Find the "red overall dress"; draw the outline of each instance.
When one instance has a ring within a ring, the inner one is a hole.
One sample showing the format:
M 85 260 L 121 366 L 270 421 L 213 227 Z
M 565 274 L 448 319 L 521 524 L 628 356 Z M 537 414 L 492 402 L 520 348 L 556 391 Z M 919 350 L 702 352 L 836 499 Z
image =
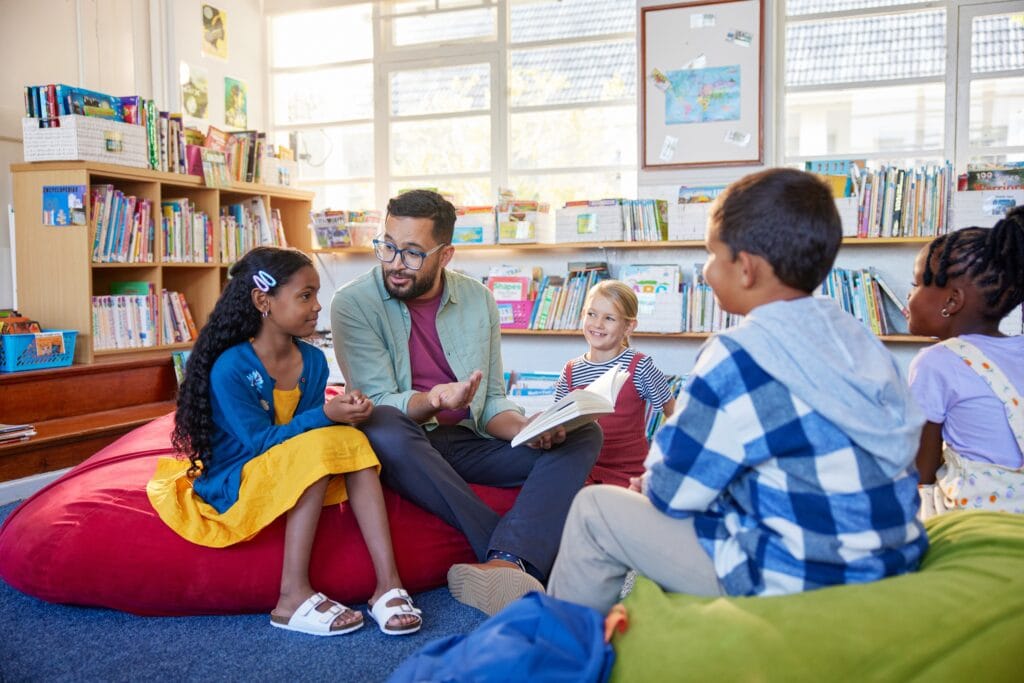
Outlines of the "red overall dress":
M 610 484 L 628 487 L 630 477 L 640 476 L 644 470 L 643 464 L 649 450 L 649 443 L 646 437 L 645 403 L 636 390 L 634 376 L 637 364 L 645 356 L 637 352 L 628 366 L 629 378 L 618 394 L 614 412 L 603 416 L 597 421 L 604 433 L 604 442 L 600 455 L 587 480 L 587 484 Z M 572 384 L 572 361 L 564 369 L 569 392 L 580 387 Z

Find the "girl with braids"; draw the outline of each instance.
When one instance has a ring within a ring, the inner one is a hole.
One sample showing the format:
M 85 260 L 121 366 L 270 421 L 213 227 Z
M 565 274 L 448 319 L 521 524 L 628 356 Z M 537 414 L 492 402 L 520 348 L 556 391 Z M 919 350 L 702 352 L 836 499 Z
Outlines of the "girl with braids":
M 927 418 L 917 456 L 922 498 L 922 518 L 953 509 L 995 509 L 1024 513 L 1024 376 L 1024 336 L 1006 336 L 999 331 L 1001 320 L 1024 301 L 1024 207 L 1017 207 L 991 229 L 970 227 L 937 238 L 921 250 L 915 263 L 914 281 L 909 300 L 910 333 L 937 337 L 942 342 L 919 352 L 910 365 L 910 387 Z
M 642 476 L 649 443 L 646 436 L 645 401 L 650 401 L 655 410 L 664 410 L 666 417 L 673 413 L 674 400 L 665 377 L 649 357 L 630 347 L 629 335 L 637 325 L 638 299 L 632 288 L 619 280 L 605 280 L 595 285 L 589 290 L 583 306 L 583 333 L 589 347 L 588 352 L 566 364 L 556 384 L 555 399 L 560 399 L 573 390 L 587 386 L 616 364 L 631 375 L 617 396 L 614 413 L 602 416 L 598 421 L 604 434 L 604 443 L 598 458 L 587 479 L 588 484 L 602 483 L 629 487 L 631 478 Z
M 355 390 L 323 402 L 328 372 L 323 352 L 299 339 L 314 333 L 321 306 L 317 300 L 319 277 L 308 256 L 297 250 L 257 246 L 232 267 L 227 284 L 194 345 L 178 400 L 172 444 L 189 459 L 162 458 L 146 492 L 159 516 L 183 538 L 203 546 L 222 547 L 248 540 L 282 514 L 287 514 L 280 596 L 270 618 L 273 626 L 319 636 L 340 635 L 362 627 L 363 614 L 329 599 L 311 587 L 308 570 L 313 541 L 322 506 L 349 500 L 371 556 L 377 581 L 369 613 L 389 636 L 419 631 L 423 620 L 401 584 L 394 558 L 378 474 L 379 463 L 364 434 L 351 425 L 364 425 L 388 415 Z

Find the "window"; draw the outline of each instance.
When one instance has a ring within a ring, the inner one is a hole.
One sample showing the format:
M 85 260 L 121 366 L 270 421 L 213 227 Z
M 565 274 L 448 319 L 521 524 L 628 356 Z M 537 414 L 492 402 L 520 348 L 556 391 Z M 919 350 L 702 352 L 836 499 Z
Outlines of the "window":
M 969 163 L 1021 159 L 1024 152 L 1024 2 L 1017 0 L 980 5 L 966 0 L 788 0 L 785 5 L 782 162 L 791 163 L 817 158 L 865 158 L 906 164 L 935 163 L 950 159 L 960 171 Z
M 330 9 L 273 14 L 268 21 L 271 71 L 272 125 L 276 142 L 292 144 L 300 159 L 302 184 L 317 191 L 317 208 L 379 208 L 400 189 L 430 186 L 452 194 L 459 204 L 494 204 L 499 188 L 511 188 L 519 198 L 536 198 L 558 206 L 570 199 L 635 196 L 637 146 L 635 0 L 397 0 L 392 2 L 350 3 Z

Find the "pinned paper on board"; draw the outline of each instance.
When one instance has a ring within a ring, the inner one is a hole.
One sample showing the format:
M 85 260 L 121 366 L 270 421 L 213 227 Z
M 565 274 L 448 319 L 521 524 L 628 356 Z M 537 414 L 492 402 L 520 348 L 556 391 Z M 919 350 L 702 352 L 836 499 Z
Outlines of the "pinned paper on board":
M 699 13 L 690 16 L 690 28 L 703 28 L 714 27 L 716 24 L 716 15 L 712 13 Z
M 738 30 L 729 31 L 726 35 L 726 41 L 742 47 L 750 48 L 753 42 L 753 37 L 751 33 L 736 29 Z
M 741 147 L 747 146 L 750 142 L 752 134 L 739 131 L 731 130 L 726 133 L 724 138 L 725 142 Z
M 669 161 L 674 157 L 678 143 L 678 138 L 667 134 L 664 139 L 659 158 L 664 161 Z
M 702 69 L 706 67 L 707 61 L 706 55 L 702 53 L 682 66 L 681 69 L 685 70 Z
M 228 55 L 226 27 L 226 12 L 213 6 L 204 4 L 201 9 L 202 13 L 202 54 L 218 57 L 222 59 L 227 59 Z
M 667 76 L 658 69 L 654 68 L 648 78 L 651 78 L 656 88 L 663 91 L 667 91 L 671 84 Z

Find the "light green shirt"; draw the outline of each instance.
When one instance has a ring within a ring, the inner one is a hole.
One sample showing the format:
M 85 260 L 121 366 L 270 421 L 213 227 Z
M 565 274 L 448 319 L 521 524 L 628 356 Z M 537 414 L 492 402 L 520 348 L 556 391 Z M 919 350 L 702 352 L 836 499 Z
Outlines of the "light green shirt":
M 348 386 L 360 390 L 377 405 L 391 405 L 406 413 L 409 400 L 417 391 L 412 388 L 412 372 L 409 350 L 411 319 L 405 303 L 392 297 L 384 286 L 381 267 L 376 268 L 337 289 L 331 305 L 331 319 L 335 352 Z M 478 280 L 446 269 L 443 273 L 444 287 L 436 319 L 437 332 L 451 370 L 461 382 L 475 370 L 482 370 L 483 377 L 470 405 L 470 418 L 460 423 L 487 437 L 486 424 L 498 413 L 510 410 L 523 414 L 522 409 L 506 398 L 500 346 L 500 325 L 497 307 L 489 290 Z M 433 418 L 425 424 L 431 429 L 438 424 Z

